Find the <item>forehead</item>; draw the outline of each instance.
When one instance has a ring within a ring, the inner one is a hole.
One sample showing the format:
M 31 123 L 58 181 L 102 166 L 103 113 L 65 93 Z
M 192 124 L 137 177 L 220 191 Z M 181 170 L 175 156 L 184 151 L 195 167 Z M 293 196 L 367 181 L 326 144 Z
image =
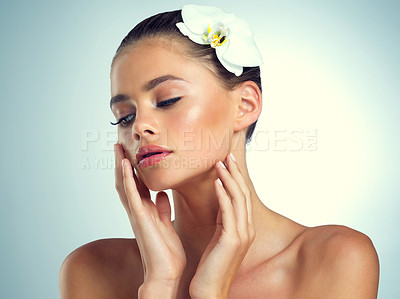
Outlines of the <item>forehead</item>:
M 200 63 L 183 55 L 183 51 L 179 50 L 173 43 L 161 42 L 151 40 L 149 41 L 141 42 L 124 50 L 119 55 L 115 60 L 110 73 L 111 84 L 113 89 L 135 82 L 141 84 L 157 77 L 167 74 L 172 74 L 178 77 L 190 79 L 189 78 L 193 77 L 193 73 L 197 73 L 201 76 L 206 76 L 209 70 Z

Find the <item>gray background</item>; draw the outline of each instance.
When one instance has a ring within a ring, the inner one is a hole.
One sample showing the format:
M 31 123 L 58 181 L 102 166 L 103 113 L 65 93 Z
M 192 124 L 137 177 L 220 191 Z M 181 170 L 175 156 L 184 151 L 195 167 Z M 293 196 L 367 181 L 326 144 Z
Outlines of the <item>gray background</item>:
M 253 28 L 264 62 L 262 69 L 264 107 L 255 135 L 248 149 L 249 168 L 259 195 L 270 208 L 304 225 L 343 224 L 364 232 L 373 240 L 380 258 L 381 268 L 379 298 L 399 298 L 400 290 L 396 273 L 400 265 L 399 168 L 399 31 L 399 1 L 253 1 L 236 1 L 200 2 L 218 6 L 247 20 Z M 113 151 L 112 146 L 116 139 L 116 128 L 108 124 L 115 120 L 109 109 L 109 70 L 111 59 L 120 41 L 137 22 L 154 13 L 181 8 L 185 1 L 20 1 L 2 1 L 0 5 L 0 42 L 1 138 L 0 281 L 0 298 L 58 298 L 58 274 L 62 261 L 71 251 L 88 242 L 102 238 L 133 238 L 128 219 L 114 189 Z

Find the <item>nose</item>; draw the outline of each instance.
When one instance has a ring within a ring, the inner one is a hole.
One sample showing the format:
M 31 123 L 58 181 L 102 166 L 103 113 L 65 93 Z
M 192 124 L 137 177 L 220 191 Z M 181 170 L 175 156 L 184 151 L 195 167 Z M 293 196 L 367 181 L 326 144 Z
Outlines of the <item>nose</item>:
M 133 138 L 137 141 L 139 141 L 143 138 L 152 140 L 153 139 L 157 139 L 159 136 L 159 126 L 154 115 L 152 115 L 150 111 L 138 110 L 136 114 L 136 116 L 132 129 Z

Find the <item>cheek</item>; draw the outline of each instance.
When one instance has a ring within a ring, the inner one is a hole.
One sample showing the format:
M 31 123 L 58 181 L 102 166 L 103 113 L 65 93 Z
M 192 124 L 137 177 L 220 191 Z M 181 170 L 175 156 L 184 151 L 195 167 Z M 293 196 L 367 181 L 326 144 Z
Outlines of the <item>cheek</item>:
M 230 110 L 222 103 L 217 103 L 213 102 L 208 104 L 192 106 L 188 108 L 178 117 L 170 117 L 171 127 L 170 133 L 174 135 L 175 145 L 182 151 L 190 151 L 192 155 L 196 153 L 201 154 L 209 153 L 221 150 L 225 152 L 229 145 L 232 129 L 229 120 Z
M 133 156 L 132 156 L 136 149 L 134 147 L 133 138 L 131 134 L 131 130 L 128 129 L 122 130 L 118 128 L 118 141 L 122 146 L 124 150 L 126 156 L 132 163 L 133 161 Z

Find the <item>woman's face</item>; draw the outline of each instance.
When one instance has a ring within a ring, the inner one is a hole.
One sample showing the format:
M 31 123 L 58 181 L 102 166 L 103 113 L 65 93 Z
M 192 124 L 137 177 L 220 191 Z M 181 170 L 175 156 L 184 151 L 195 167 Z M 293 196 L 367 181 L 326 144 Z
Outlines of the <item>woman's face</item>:
M 155 191 L 177 187 L 194 179 L 198 181 L 211 175 L 215 177 L 213 166 L 217 160 L 223 160 L 230 150 L 233 132 L 234 118 L 233 92 L 226 91 L 220 83 L 206 67 L 197 62 L 188 59 L 164 44 L 149 40 L 128 50 L 116 59 L 111 71 L 111 86 L 112 104 L 111 109 L 117 120 L 124 118 L 123 123 L 118 124 L 118 141 L 124 147 L 126 155 L 148 188 Z M 136 154 L 139 148 L 146 145 L 157 145 L 167 148 L 171 153 L 158 163 L 143 167 L 146 163 L 138 165 Z

